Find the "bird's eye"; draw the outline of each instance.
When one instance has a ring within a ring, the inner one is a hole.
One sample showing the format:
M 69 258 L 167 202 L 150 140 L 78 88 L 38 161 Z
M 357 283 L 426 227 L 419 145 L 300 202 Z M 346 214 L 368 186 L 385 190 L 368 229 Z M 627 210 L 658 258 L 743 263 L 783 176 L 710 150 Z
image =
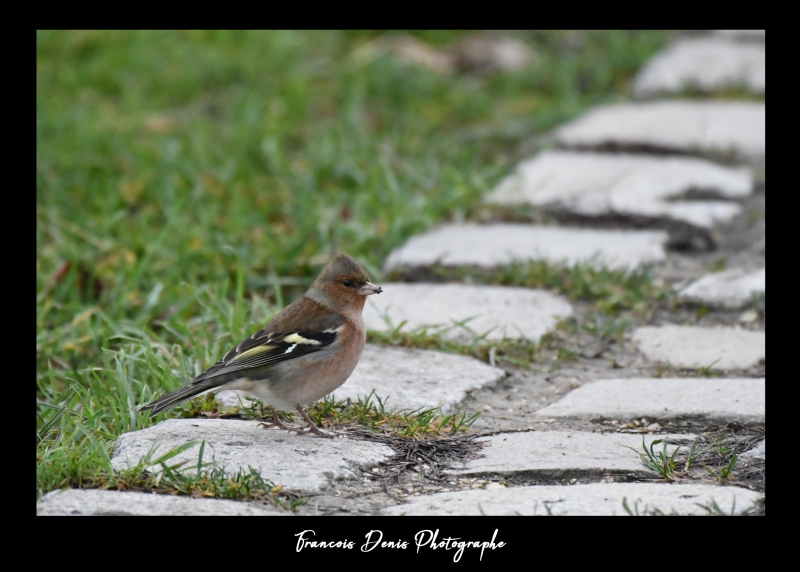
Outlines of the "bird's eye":
M 350 287 L 354 284 L 353 283 L 350 279 L 346 279 L 342 281 L 343 285 L 347 287 Z

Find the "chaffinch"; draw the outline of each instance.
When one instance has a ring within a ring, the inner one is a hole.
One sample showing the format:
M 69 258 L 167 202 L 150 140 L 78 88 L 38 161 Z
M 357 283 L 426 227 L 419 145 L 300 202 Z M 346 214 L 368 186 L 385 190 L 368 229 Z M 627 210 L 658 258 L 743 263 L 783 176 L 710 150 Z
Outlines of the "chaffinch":
M 150 410 L 152 416 L 205 392 L 220 387 L 245 390 L 259 397 L 272 411 L 273 423 L 264 425 L 289 429 L 279 420 L 276 409 L 285 410 L 297 409 L 308 425 L 307 431 L 324 436 L 304 411 L 303 406 L 313 402 L 332 392 L 346 381 L 358 363 L 366 342 L 366 330 L 362 312 L 367 295 L 382 293 L 382 288 L 370 282 L 368 275 L 355 259 L 343 253 L 329 262 L 305 294 L 273 317 L 266 326 L 240 343 L 215 364 L 197 377 L 187 386 L 170 393 L 144 406 L 140 410 Z

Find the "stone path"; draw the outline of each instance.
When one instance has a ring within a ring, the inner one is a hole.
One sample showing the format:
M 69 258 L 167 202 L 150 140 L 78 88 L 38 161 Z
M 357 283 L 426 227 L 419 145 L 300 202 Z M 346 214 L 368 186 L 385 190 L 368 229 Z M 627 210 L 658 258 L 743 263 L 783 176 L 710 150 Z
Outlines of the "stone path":
M 497 355 L 486 347 L 508 339 L 540 343 L 528 364 L 510 349 L 498 369 L 471 357 L 426 350 L 368 346 L 354 375 L 335 394 L 336 399 L 358 399 L 374 391 L 392 409 L 436 407 L 480 416 L 470 432 L 477 438 L 413 441 L 345 432 L 332 439 L 296 435 L 236 419 L 172 419 L 120 437 L 113 451 L 112 466 L 120 470 L 193 440 L 199 444 L 168 461 L 196 471 L 200 441 L 206 441 L 203 461 L 229 474 L 254 468 L 267 480 L 306 497 L 297 514 L 511 514 L 616 515 L 662 513 L 692 514 L 762 512 L 765 486 L 765 227 L 763 222 L 765 177 L 764 31 L 719 31 L 678 38 L 641 70 L 631 89 L 636 97 L 709 90 L 711 99 L 672 99 L 601 106 L 554 130 L 552 139 L 562 150 L 544 150 L 524 161 L 486 196 L 484 205 L 495 222 L 447 224 L 413 237 L 389 255 L 383 267 L 399 281 L 383 283 L 384 295 L 370 298 L 363 315 L 370 330 L 435 335 L 470 345 L 494 364 Z M 604 318 L 585 300 L 570 301 L 547 290 L 477 285 L 465 282 L 418 282 L 436 267 L 468 266 L 488 274 L 511 262 L 536 260 L 651 272 L 654 282 L 673 286 L 677 293 L 645 311 Z M 73 490 L 49 493 L 37 503 L 37 514 L 288 514 L 264 503 L 191 498 L 130 492 Z M 664 438 L 683 456 L 696 437 L 705 454 L 693 473 L 681 456 L 676 482 L 665 482 L 641 460 L 642 446 Z M 544 212 L 565 226 L 496 222 L 521 208 Z M 735 453 L 740 461 L 719 487 L 699 464 L 725 466 Z M 753 100 L 730 101 L 712 97 L 717 89 L 752 90 Z M 219 405 L 238 406 L 242 393 L 220 392 Z M 574 318 L 575 327 L 557 323 Z
M 649 97 L 670 92 L 677 93 L 686 90 L 694 89 L 707 92 L 721 89 L 742 87 L 755 93 L 765 93 L 765 44 L 758 42 L 741 42 L 722 36 L 714 37 L 684 38 L 677 41 L 663 52 L 652 59 L 638 75 L 633 85 L 633 95 L 640 97 Z

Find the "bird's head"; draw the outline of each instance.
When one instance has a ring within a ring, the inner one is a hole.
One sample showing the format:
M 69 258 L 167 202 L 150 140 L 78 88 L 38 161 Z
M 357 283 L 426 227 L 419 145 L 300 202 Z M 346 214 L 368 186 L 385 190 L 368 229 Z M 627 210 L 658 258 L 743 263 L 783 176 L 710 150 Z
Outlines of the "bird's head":
M 367 273 L 355 259 L 348 255 L 342 253 L 329 262 L 321 272 L 312 285 L 310 290 L 316 290 L 335 303 L 362 308 L 367 295 L 382 293 L 382 288 L 371 282 Z

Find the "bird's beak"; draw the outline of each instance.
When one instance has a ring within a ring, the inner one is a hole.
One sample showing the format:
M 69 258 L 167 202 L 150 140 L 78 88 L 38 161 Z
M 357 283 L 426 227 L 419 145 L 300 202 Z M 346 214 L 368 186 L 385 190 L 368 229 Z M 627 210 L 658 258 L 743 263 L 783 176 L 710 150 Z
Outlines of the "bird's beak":
M 362 295 L 367 296 L 373 294 L 378 294 L 382 292 L 382 288 L 370 282 L 366 282 L 359 290 L 358 293 Z

